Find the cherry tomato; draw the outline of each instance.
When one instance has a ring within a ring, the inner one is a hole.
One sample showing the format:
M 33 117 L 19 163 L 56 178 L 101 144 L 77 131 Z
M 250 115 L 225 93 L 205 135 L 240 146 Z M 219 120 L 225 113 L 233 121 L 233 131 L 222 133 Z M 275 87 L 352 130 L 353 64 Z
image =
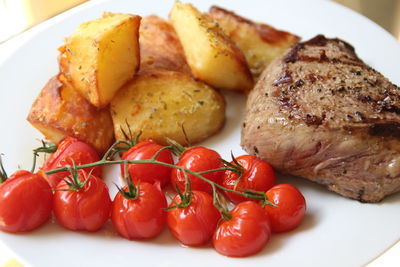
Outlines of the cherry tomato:
M 306 202 L 304 197 L 298 189 L 292 185 L 288 184 L 280 184 L 273 187 L 266 192 L 267 199 L 271 202 L 276 205 L 276 207 L 267 205 L 264 207 L 268 214 L 271 222 L 271 228 L 273 232 L 284 232 L 289 231 L 297 227 L 303 220 L 306 208 Z
M 224 164 L 222 163 L 220 155 L 216 151 L 200 146 L 187 148 L 180 157 L 176 165 L 195 172 L 199 172 L 206 171 L 214 169 L 223 168 Z M 189 174 L 187 176 L 191 182 L 191 186 L 192 190 L 204 191 L 211 194 L 212 192 L 212 186 L 208 183 L 193 175 Z M 174 186 L 177 185 L 184 192 L 186 179 L 184 174 L 181 170 L 173 169 L 171 175 L 171 182 Z M 216 183 L 220 183 L 223 173 L 223 171 L 217 171 L 204 174 L 202 176 Z
M 32 173 L 24 170 L 20 170 L 16 172 L 8 179 L 0 185 L 0 230 L 12 233 L 30 231 L 36 229 L 47 221 L 51 214 L 53 203 L 53 194 L 50 186 L 46 180 L 41 175 Z
M 236 158 L 236 161 L 243 167 L 243 171 L 242 175 L 239 180 L 239 174 L 232 171 L 225 171 L 222 181 L 223 186 L 229 189 L 240 191 L 247 189 L 264 192 L 270 189 L 275 183 L 276 178 L 274 172 L 272 168 L 269 164 L 262 160 L 257 157 L 250 155 L 243 155 Z M 225 191 L 227 198 L 234 203 L 251 200 L 251 199 L 245 197 L 235 193 L 227 191 Z M 235 164 L 232 160 L 231 164 Z
M 223 255 L 234 257 L 245 257 L 259 252 L 269 240 L 271 232 L 268 216 L 264 209 L 257 203 L 252 201 L 251 201 L 246 201 L 238 204 L 231 212 L 231 219 L 222 221 L 215 233 L 213 239 L 213 245 L 217 252 Z
M 165 197 L 161 190 L 159 183 L 151 184 L 142 181 L 136 188 L 140 191 L 132 198 L 124 196 L 121 192 L 118 192 L 113 202 L 111 218 L 114 226 L 120 235 L 128 239 L 136 239 L 151 238 L 156 236 L 161 233 L 166 223 L 166 214 L 167 202 Z M 129 192 L 128 187 L 121 189 L 125 192 Z
M 84 171 L 80 169 L 79 174 L 79 180 L 82 182 L 88 180 L 80 189 L 72 190 L 65 180 L 61 181 L 57 186 L 54 196 L 54 214 L 58 222 L 67 229 L 74 230 L 78 230 L 95 231 L 100 229 L 109 217 L 111 208 L 111 201 L 106 184 L 100 179 L 93 175 L 88 178 L 88 174 Z
M 134 182 L 140 181 L 144 182 L 153 183 L 159 181 L 162 187 L 163 187 L 169 182 L 169 178 L 171 173 L 171 167 L 154 164 L 128 164 L 128 170 L 131 177 Z M 149 159 L 153 157 L 163 146 L 159 145 L 151 140 L 146 140 L 140 142 L 134 146 L 124 153 L 122 159 L 125 160 L 140 160 Z M 168 150 L 163 150 L 156 158 L 156 160 L 169 164 L 173 164 L 173 160 L 171 152 Z M 124 164 L 121 164 L 121 172 L 124 177 Z
M 60 181 L 69 175 L 68 171 L 56 173 L 57 174 L 47 175 L 43 172 L 63 167 L 67 165 L 81 165 L 94 162 L 100 159 L 97 153 L 94 148 L 87 144 L 73 137 L 67 137 L 62 139 L 57 146 L 57 150 L 47 159 L 43 166 L 41 170 L 43 176 L 47 178 L 51 186 L 55 188 Z M 85 169 L 88 173 L 92 170 L 92 174 L 100 178 L 102 174 L 102 169 L 99 165 L 95 167 Z
M 189 246 L 199 246 L 207 243 L 211 239 L 216 228 L 217 224 L 221 217 L 220 213 L 213 204 L 213 199 L 209 194 L 202 191 L 192 191 L 192 194 L 190 202 L 188 206 L 175 208 L 168 211 L 167 220 L 167 224 L 170 231 L 176 239 L 177 239 L 183 244 Z M 176 195 L 170 205 L 170 207 L 182 202 L 180 195 Z

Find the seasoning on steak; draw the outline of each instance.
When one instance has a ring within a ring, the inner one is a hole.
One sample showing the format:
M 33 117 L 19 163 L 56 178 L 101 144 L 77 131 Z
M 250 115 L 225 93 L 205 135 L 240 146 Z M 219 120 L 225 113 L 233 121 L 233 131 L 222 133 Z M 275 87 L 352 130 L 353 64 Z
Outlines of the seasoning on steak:
M 364 202 L 378 202 L 388 195 L 400 190 L 400 88 L 393 84 L 385 77 L 358 58 L 352 46 L 340 39 L 329 39 L 319 35 L 310 40 L 296 45 L 284 56 L 271 63 L 264 72 L 248 98 L 245 122 L 243 127 L 241 144 L 248 153 L 255 154 L 270 163 L 281 172 L 303 177 L 326 186 L 327 188 L 344 196 Z

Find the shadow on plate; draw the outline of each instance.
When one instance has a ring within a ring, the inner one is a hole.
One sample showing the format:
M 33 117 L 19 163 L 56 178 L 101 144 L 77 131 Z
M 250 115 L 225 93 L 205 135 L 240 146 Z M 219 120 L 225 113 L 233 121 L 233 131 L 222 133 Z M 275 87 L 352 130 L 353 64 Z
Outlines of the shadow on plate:
M 278 173 L 277 174 L 277 183 L 288 183 L 294 185 L 302 190 L 307 192 L 312 191 L 312 192 L 331 197 L 337 197 L 343 199 L 354 201 L 358 203 L 364 204 L 381 205 L 395 203 L 400 203 L 400 192 L 395 193 L 384 198 L 381 202 L 375 203 L 368 203 L 360 202 L 356 200 L 344 197 L 334 192 L 329 190 L 323 185 L 316 183 L 304 178 Z
M 394 203 L 399 204 L 400 200 L 400 192 L 398 192 L 393 194 L 389 196 L 388 196 L 382 200 L 379 204 L 379 205 L 383 205 L 387 203 L 389 204 L 393 204 Z
M 292 242 L 291 240 L 294 235 L 310 230 L 316 225 L 316 221 L 317 221 L 315 217 L 312 213 L 306 213 L 303 221 L 299 226 L 299 227 L 291 231 L 283 233 L 272 233 L 270 241 L 262 251 L 254 256 L 257 257 L 263 257 L 267 255 L 271 255 L 276 252 L 280 250 L 284 246 L 286 242 Z

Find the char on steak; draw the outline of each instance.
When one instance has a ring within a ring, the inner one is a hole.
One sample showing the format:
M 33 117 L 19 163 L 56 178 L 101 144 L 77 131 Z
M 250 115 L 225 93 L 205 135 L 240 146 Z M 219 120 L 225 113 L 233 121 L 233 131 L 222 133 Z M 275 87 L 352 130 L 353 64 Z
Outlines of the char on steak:
M 245 120 L 242 127 L 241 145 L 248 153 L 257 155 L 268 162 L 280 172 L 303 177 L 323 185 L 341 195 L 364 202 L 378 202 L 388 195 L 400 190 L 400 88 L 358 58 L 353 47 L 340 39 L 328 39 L 320 34 L 311 40 L 297 44 L 285 55 L 269 65 L 248 97 Z

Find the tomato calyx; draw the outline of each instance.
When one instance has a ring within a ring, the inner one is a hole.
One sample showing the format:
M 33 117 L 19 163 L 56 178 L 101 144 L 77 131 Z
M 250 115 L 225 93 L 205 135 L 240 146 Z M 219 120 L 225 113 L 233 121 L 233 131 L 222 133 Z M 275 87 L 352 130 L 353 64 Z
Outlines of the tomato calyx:
M 42 146 L 35 149 L 33 151 L 34 154 L 42 153 L 46 153 L 50 154 L 54 153 L 57 149 L 57 145 L 53 144 L 54 143 L 47 142 L 43 140 L 41 140 L 42 144 Z
M 138 198 L 140 190 L 140 182 L 139 180 L 137 186 L 135 186 L 129 173 L 127 170 L 127 163 L 125 163 L 124 166 L 125 170 L 124 173 L 124 177 L 126 184 L 127 191 L 124 190 L 124 188 L 120 187 L 117 185 L 116 186 L 118 190 L 124 198 L 129 199 L 134 199 Z
M 224 220 L 228 220 L 232 219 L 232 216 L 227 206 L 226 200 L 216 189 L 215 185 L 212 185 L 213 191 L 213 204 L 221 214 Z
M 114 143 L 106 152 L 103 157 L 102 160 L 112 160 L 115 156 L 116 155 L 127 151 L 138 143 L 140 137 L 142 133 L 142 131 L 141 131 L 136 135 L 133 138 L 133 135 L 130 129 L 130 127 L 127 121 L 126 122 L 127 126 L 129 133 L 130 134 L 126 133 L 121 127 L 122 134 L 124 135 L 125 140 L 119 140 Z
M 58 145 L 52 143 L 47 141 L 41 140 L 42 146 L 38 147 L 37 148 L 32 150 L 33 152 L 33 162 L 32 166 L 31 171 L 33 174 L 35 172 L 36 162 L 37 162 L 37 158 L 39 155 L 39 153 L 52 154 L 56 152 L 58 148 Z
M 128 151 L 134 144 L 132 141 L 128 140 L 119 140 L 114 143 L 104 155 L 102 159 L 105 160 L 111 160 L 118 154 Z
M 237 173 L 239 176 L 236 182 L 236 184 L 240 181 L 240 179 L 242 176 L 244 171 L 244 167 L 237 161 L 231 151 L 232 162 L 233 160 L 234 164 L 231 163 L 221 158 L 220 160 L 224 165 L 224 167 L 222 168 L 214 169 L 198 172 L 196 173 L 199 175 L 201 175 L 213 172 L 222 171 L 231 171 Z M 217 187 L 220 187 L 218 184 Z M 235 187 L 234 189 L 236 189 L 236 185 Z M 203 180 L 205 180 L 204 177 Z
M 185 180 L 185 189 L 183 193 L 181 189 L 180 189 L 178 185 L 176 185 L 176 190 L 178 194 L 180 197 L 180 203 L 176 203 L 174 202 L 173 201 L 174 205 L 172 205 L 166 209 L 167 211 L 170 210 L 180 208 L 184 208 L 188 207 L 191 203 L 192 198 L 193 194 L 192 192 L 190 179 L 188 177 L 186 172 L 184 172 Z
M 52 189 L 55 191 L 80 191 L 87 183 L 90 179 L 91 177 L 92 171 L 89 172 L 87 176 L 87 178 L 82 181 L 79 177 L 78 170 L 78 169 L 75 165 L 69 167 L 69 170 L 71 174 L 71 176 L 67 176 L 63 181 L 67 184 L 68 188 L 56 189 Z
M 252 199 L 259 199 L 260 201 L 261 207 L 263 207 L 263 209 L 266 205 L 276 207 L 276 205 L 267 199 L 267 198 L 264 192 L 263 194 L 262 192 L 248 189 L 245 189 L 243 192 L 244 196 L 245 196 Z
M 188 147 L 183 146 L 177 142 L 167 137 L 166 139 L 168 144 L 169 144 L 169 149 L 174 156 L 180 157 L 187 148 Z
M 0 154 L 0 185 L 1 184 L 7 180 L 8 178 L 8 176 L 4 168 L 2 160 L 2 157 L 1 156 L 4 154 Z
M 186 192 L 182 192 L 177 186 L 176 190 L 180 197 L 180 203 L 173 202 L 173 205 L 167 208 L 166 210 L 168 211 L 174 209 L 180 208 L 184 208 L 188 207 L 191 203 L 193 194 L 192 195 L 192 191 Z
M 118 190 L 124 198 L 129 199 L 135 199 L 139 196 L 140 188 L 140 183 L 139 181 L 136 187 L 133 183 L 132 184 L 130 177 L 129 180 L 130 182 L 127 183 L 127 191 L 126 191 L 122 188 L 117 185 L 116 185 Z
M 245 168 L 239 163 L 235 157 L 231 151 L 231 153 L 232 163 L 222 159 L 221 160 L 224 164 L 226 166 L 230 168 L 229 170 L 238 174 L 238 178 L 235 181 L 234 188 L 232 189 L 236 190 L 237 187 L 241 178 L 242 178 Z
M 39 153 L 53 154 L 57 150 L 58 146 L 52 143 L 41 140 L 42 144 L 42 146 L 35 149 L 33 149 L 33 162 L 31 170 L 32 173 L 36 172 L 35 171 L 36 166 L 37 158 L 39 155 Z

